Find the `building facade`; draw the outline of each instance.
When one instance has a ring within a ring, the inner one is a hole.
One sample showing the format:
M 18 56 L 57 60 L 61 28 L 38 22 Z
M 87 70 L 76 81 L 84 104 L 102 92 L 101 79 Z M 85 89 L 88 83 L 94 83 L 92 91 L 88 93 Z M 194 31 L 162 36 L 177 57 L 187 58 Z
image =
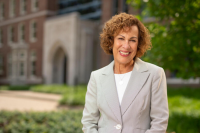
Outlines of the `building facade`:
M 110 63 L 113 57 L 104 53 L 100 46 L 99 38 L 99 34 L 105 22 L 114 15 L 121 12 L 136 13 L 126 4 L 125 0 L 57 0 L 0 0 L 0 84 L 10 84 L 14 85 L 27 84 L 39 84 L 43 83 L 48 84 L 65 84 L 74 85 L 80 83 L 87 83 L 92 70 L 98 69 Z
M 0 84 L 29 84 L 42 83 L 43 79 L 42 72 L 42 65 L 43 47 L 44 31 L 43 29 L 46 18 L 56 14 L 57 8 L 56 4 L 56 0 L 51 0 L 51 3 L 47 0 L 0 0 L 0 33 L 1 42 L 0 45 L 0 76 Z
M 93 45 L 95 44 L 95 40 L 96 30 L 98 26 L 98 23 L 86 20 L 81 20 L 79 13 L 70 13 L 66 15 L 56 16 L 47 20 L 46 21 L 44 27 L 44 40 L 43 63 L 43 68 L 44 84 L 63 84 L 67 83 L 69 85 L 73 85 L 83 83 L 87 83 L 90 76 L 91 71 L 93 70 L 92 65 L 93 67 Z

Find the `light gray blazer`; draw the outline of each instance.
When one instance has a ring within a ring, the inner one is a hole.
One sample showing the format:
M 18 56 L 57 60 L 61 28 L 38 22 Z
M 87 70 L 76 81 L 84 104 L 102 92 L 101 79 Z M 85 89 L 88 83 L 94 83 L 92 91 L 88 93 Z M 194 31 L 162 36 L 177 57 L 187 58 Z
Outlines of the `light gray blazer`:
M 166 79 L 165 74 L 163 69 L 155 65 L 145 62 L 138 58 L 136 58 L 133 70 L 122 100 L 121 107 L 119 103 L 115 80 L 114 75 L 113 69 L 114 61 L 107 66 L 98 70 L 92 72 L 88 85 L 87 90 L 85 103 L 85 107 L 83 112 L 83 116 L 81 121 L 83 125 L 83 129 L 84 133 L 165 133 L 167 128 L 169 114 L 168 109 L 167 90 Z

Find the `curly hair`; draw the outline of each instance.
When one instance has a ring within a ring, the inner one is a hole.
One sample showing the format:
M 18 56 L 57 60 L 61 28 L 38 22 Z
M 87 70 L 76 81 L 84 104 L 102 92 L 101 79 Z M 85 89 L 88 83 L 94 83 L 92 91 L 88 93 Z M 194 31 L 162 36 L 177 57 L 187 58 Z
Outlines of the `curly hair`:
M 152 46 L 151 41 L 150 35 L 148 30 L 137 18 L 132 15 L 124 13 L 120 13 L 120 14 L 113 16 L 110 20 L 106 22 L 102 32 L 100 35 L 100 44 L 105 53 L 113 55 L 112 49 L 114 42 L 114 37 L 119 34 L 120 31 L 122 30 L 126 30 L 128 26 L 129 30 L 130 28 L 130 27 L 135 25 L 138 27 L 139 33 L 139 38 L 137 50 L 136 57 L 140 57 L 143 56 L 146 51 L 151 49 Z

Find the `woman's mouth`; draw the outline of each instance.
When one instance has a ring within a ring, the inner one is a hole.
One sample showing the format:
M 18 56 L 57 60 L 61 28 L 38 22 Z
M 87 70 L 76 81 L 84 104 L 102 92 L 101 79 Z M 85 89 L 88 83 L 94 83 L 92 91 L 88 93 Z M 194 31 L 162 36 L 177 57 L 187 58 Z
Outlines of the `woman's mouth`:
M 129 55 L 131 52 L 119 51 L 120 55 L 125 57 Z

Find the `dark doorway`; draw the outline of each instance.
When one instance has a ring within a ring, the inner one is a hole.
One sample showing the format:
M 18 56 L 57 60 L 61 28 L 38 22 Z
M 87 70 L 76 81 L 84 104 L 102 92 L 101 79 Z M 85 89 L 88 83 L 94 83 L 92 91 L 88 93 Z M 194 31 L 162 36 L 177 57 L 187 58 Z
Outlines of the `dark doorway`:
M 67 65 L 67 57 L 65 55 L 64 59 L 63 64 L 64 71 L 63 69 L 63 83 L 66 84 L 67 84 L 67 74 L 68 76 L 67 72 L 67 68 L 68 70 Z

